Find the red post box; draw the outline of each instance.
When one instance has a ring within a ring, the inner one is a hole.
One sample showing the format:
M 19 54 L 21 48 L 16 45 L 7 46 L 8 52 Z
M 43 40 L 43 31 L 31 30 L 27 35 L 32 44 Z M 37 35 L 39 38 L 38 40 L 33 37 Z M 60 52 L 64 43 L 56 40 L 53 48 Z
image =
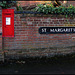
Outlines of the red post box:
M 14 9 L 2 9 L 2 30 L 3 28 L 2 33 L 3 31 L 2 36 L 5 37 L 14 37 Z

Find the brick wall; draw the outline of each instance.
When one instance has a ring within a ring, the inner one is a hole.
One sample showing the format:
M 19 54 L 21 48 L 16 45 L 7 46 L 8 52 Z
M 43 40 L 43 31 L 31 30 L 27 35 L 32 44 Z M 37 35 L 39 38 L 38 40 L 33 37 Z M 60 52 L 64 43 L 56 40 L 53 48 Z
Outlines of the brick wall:
M 5 57 L 10 58 L 10 57 L 13 58 L 26 57 L 31 56 L 31 57 L 35 56 L 33 57 L 38 56 L 50 56 L 58 54 L 64 54 L 71 53 L 75 51 L 75 34 L 39 34 L 38 30 L 39 30 L 40 27 L 50 27 L 54 26 L 52 27 L 62 26 L 60 27 L 67 26 L 75 26 L 75 14 L 73 18 L 70 17 L 66 18 L 64 17 L 66 16 L 60 15 L 43 15 L 35 14 L 37 15 L 31 14 L 33 15 L 29 14 L 28 15 L 24 14 L 15 14 L 14 29 L 15 36 L 13 37 L 5 37 L 4 40 L 4 45 Z M 70 24 L 68 24 L 67 20 L 68 18 L 68 20 Z
M 17 4 L 20 5 L 23 7 L 23 6 L 27 6 L 36 4 L 45 3 L 46 2 L 47 3 L 51 1 L 17 1 L 21 4 Z M 71 4 L 75 6 L 75 1 L 68 1 L 68 4 Z
M 75 5 L 75 1 L 69 1 L 68 3 L 73 5 L 74 7 Z

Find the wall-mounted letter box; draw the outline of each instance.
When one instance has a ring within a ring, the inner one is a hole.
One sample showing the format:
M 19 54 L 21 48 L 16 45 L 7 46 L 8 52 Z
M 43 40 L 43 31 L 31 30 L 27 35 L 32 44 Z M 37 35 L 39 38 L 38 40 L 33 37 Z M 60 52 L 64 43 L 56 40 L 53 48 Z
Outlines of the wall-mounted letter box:
M 2 12 L 2 27 L 3 31 L 2 29 L 3 33 L 2 36 L 5 37 L 14 37 L 14 9 L 3 9 Z

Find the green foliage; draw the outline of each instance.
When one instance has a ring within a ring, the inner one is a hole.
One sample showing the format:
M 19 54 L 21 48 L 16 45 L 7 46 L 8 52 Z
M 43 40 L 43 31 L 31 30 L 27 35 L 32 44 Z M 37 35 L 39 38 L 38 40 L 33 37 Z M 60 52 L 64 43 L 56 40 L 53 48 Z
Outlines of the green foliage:
M 23 11 L 23 8 L 21 6 L 17 6 L 17 11 Z
M 13 3 L 8 4 L 7 1 L 1 1 L 0 3 L 0 7 L 3 7 L 1 8 L 6 9 L 14 5 L 14 1 L 11 2 Z
M 21 5 L 17 6 L 17 11 L 23 11 L 23 8 L 21 7 Z M 18 5 L 18 2 L 17 2 Z M 20 3 L 19 4 L 20 4 Z
M 17 5 L 17 1 L 15 4 L 15 1 L 11 0 L 10 4 L 9 2 L 8 4 L 7 1 L 1 1 L 0 4 L 1 8 L 2 6 L 2 9 L 6 9 L 12 7 L 14 4 Z M 22 11 L 24 9 L 20 6 L 16 6 L 18 11 Z
M 68 7 L 63 6 L 55 7 L 54 7 L 52 3 L 48 3 L 50 4 L 44 4 L 46 5 L 41 4 L 37 5 L 37 6 L 34 10 L 38 12 L 40 12 L 46 14 L 59 14 L 66 15 L 66 17 L 70 15 L 70 16 L 74 16 L 72 15 L 75 14 L 75 7 L 71 5 Z

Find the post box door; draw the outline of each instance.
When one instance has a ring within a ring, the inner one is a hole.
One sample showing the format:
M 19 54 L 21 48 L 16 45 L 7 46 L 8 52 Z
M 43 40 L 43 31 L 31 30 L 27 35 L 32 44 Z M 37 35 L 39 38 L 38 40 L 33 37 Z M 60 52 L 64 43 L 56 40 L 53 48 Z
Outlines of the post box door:
M 3 37 L 14 37 L 14 18 L 13 17 L 15 16 L 11 15 L 6 15 L 8 14 L 4 15 L 3 20 Z

